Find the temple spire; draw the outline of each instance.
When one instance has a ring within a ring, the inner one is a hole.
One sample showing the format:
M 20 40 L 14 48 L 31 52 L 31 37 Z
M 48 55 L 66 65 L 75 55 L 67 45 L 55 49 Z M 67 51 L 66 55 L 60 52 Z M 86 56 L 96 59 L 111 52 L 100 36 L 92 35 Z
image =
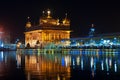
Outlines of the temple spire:
M 49 8 L 47 11 L 47 18 L 51 18 L 51 12 Z
M 42 11 L 42 15 L 44 18 L 45 14 L 45 11 Z
M 30 17 L 28 15 L 27 19 L 29 23 L 30 21 Z
M 65 13 L 65 17 L 62 22 L 64 24 L 62 25 L 69 26 L 70 25 L 70 21 L 69 21 L 67 13 Z
M 67 13 L 65 13 L 65 19 L 67 19 Z
M 94 27 L 94 24 L 90 25 L 93 27 Z
M 28 15 L 27 19 L 26 28 L 30 28 L 31 26 L 30 17 Z
M 95 33 L 95 30 L 94 26 L 96 25 L 92 24 L 91 23 L 91 27 L 89 33 L 89 37 L 93 37 Z

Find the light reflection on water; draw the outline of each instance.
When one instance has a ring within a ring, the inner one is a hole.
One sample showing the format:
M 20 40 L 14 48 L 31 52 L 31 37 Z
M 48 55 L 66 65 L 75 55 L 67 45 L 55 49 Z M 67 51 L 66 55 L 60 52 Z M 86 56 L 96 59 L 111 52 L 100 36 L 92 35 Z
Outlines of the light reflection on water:
M 67 58 L 68 57 L 63 57 L 60 55 L 56 56 L 58 55 L 50 54 L 44 54 L 46 55 L 42 54 L 38 55 L 36 54 L 32 54 L 34 55 L 25 55 L 25 69 L 27 76 L 28 74 L 28 79 L 33 78 L 37 78 L 41 80 L 59 80 L 63 79 L 65 80 L 69 80 L 70 76 L 70 66 L 67 62 L 67 66 L 65 66 L 65 60 L 69 60 L 65 58 Z
M 103 79 L 101 80 L 105 79 L 108 80 L 112 78 L 112 80 L 119 80 L 120 78 L 120 50 L 114 49 L 102 49 L 104 50 L 98 49 L 89 49 L 81 50 L 83 49 L 71 50 L 65 49 L 61 51 L 49 50 L 51 51 L 43 50 L 37 50 L 27 51 L 19 50 L 16 52 L 0 52 L 0 80 L 2 79 L 22 80 L 89 80 L 96 79 L 94 80 Z

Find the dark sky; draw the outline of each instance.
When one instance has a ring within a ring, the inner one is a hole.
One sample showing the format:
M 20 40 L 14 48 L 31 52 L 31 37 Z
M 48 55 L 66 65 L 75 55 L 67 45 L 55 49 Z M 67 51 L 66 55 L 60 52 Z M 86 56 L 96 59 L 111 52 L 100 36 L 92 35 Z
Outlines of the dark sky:
M 84 3 L 80 2 L 76 2 L 75 0 L 69 1 L 71 0 L 41 0 L 25 1 L 19 0 L 15 1 L 9 0 L 11 1 L 1 1 L 0 4 L 0 27 L 4 27 L 6 31 L 7 30 L 11 31 L 11 33 L 12 37 L 17 38 L 21 38 L 25 35 L 23 33 L 25 28 L 25 24 L 27 20 L 27 16 L 30 16 L 33 23 L 37 24 L 40 16 L 42 15 L 42 11 L 48 9 L 48 8 L 51 9 L 53 17 L 58 18 L 64 18 L 66 11 L 68 14 L 69 19 L 70 17 L 71 23 L 71 28 L 73 31 L 71 36 L 74 37 L 78 37 L 82 36 L 87 35 L 90 27 L 89 25 L 93 24 L 97 25 L 95 26 L 96 30 L 96 33 L 100 34 L 101 33 L 105 33 L 120 32 L 120 28 L 119 30 L 120 24 L 120 8 L 119 4 L 98 3 L 88 2 Z

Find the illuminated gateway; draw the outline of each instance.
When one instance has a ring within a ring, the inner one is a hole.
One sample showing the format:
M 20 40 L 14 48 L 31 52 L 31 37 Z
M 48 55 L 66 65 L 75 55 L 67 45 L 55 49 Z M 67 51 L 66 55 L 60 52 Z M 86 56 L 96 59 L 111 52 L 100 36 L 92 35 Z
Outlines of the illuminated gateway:
M 51 11 L 49 10 L 46 11 L 43 11 L 43 14 L 41 18 L 40 16 L 39 24 L 37 25 L 32 25 L 30 21 L 29 20 L 29 16 L 28 18 L 28 22 L 26 24 L 25 39 L 25 46 L 34 47 L 38 46 L 42 46 L 42 47 L 48 44 L 48 43 L 60 41 L 62 39 L 69 39 L 70 37 L 70 31 L 71 33 L 70 26 L 70 21 L 67 17 L 67 13 L 65 17 L 61 22 L 59 19 L 56 19 L 52 18 L 51 13 Z

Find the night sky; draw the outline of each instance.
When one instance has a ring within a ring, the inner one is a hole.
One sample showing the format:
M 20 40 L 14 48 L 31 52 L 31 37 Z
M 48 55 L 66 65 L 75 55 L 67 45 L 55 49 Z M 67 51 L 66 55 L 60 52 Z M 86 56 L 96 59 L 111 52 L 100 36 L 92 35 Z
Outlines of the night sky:
M 79 37 L 88 35 L 88 32 L 91 24 L 95 24 L 96 32 L 96 34 L 105 33 L 120 32 L 120 28 L 119 30 L 120 24 L 120 8 L 119 4 L 108 4 L 87 2 L 85 3 L 80 2 L 76 2 L 68 0 L 42 0 L 36 1 L 38 0 L 28 1 L 21 1 L 23 0 L 14 1 L 10 0 L 12 1 L 4 1 L 0 2 L 0 29 L 3 27 L 5 31 L 10 31 L 12 36 L 12 39 L 20 38 L 20 39 L 24 38 L 25 24 L 27 20 L 27 17 L 30 16 L 31 18 L 31 22 L 35 24 L 37 24 L 39 20 L 39 18 L 42 14 L 42 11 L 48 9 L 48 8 L 51 9 L 52 16 L 55 18 L 59 18 L 61 19 L 65 17 L 65 13 L 68 13 L 68 17 L 71 21 L 71 30 L 73 30 L 71 37 Z

